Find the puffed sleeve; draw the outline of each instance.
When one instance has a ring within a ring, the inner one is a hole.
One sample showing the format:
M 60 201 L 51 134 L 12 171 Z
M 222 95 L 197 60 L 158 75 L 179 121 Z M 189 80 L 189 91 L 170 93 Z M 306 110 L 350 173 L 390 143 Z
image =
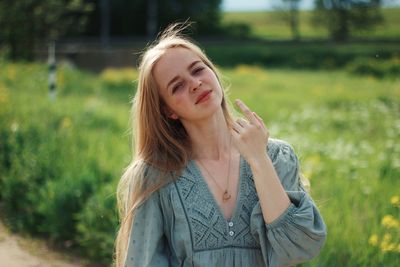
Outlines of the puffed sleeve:
M 163 215 L 160 202 L 159 192 L 156 191 L 142 204 L 138 207 L 132 223 L 133 229 L 130 235 L 129 239 L 127 255 L 125 267 L 143 267 L 158 266 L 162 267 L 169 266 L 169 248 L 168 243 L 164 234 L 164 230 Z
M 326 226 L 320 213 L 313 200 L 305 190 L 300 180 L 299 173 L 299 161 L 292 147 L 286 142 L 281 140 L 277 141 L 274 140 L 269 146 L 271 157 L 274 167 L 291 202 L 288 208 L 279 217 L 267 225 L 263 218 L 262 212 L 259 202 L 254 208 L 251 215 L 251 231 L 253 235 L 260 244 L 266 266 L 274 267 L 281 266 L 292 266 L 310 260 L 318 254 L 325 242 L 327 234 Z

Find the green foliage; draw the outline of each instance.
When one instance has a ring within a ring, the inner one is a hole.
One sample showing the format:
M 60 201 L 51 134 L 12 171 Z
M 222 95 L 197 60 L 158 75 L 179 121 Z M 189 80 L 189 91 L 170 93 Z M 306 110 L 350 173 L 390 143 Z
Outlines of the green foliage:
M 316 202 L 328 226 L 328 239 L 319 256 L 302 266 L 396 266 L 399 253 L 391 249 L 397 228 L 386 229 L 387 225 L 394 225 L 394 218 L 398 218 L 399 207 L 398 196 L 400 166 L 398 162 L 400 130 L 400 90 L 398 77 L 383 76 L 381 80 L 371 76 L 350 75 L 347 71 L 332 70 L 326 71 L 267 69 L 262 67 L 246 65 L 238 65 L 231 68 L 223 68 L 222 72 L 231 85 L 228 95 L 230 99 L 240 98 L 264 119 L 272 137 L 284 139 L 293 145 L 299 157 L 302 171 L 310 180 L 312 197 Z M 58 97 L 53 103 L 47 97 L 46 67 L 38 64 L 10 64 L 2 61 L 0 68 L 0 196 L 2 206 L 7 210 L 5 219 L 8 225 L 18 230 L 41 234 L 56 241 L 71 243 L 88 257 L 106 264 L 110 264 L 118 222 L 115 197 L 116 185 L 123 169 L 130 161 L 130 144 L 127 132 L 130 105 L 128 101 L 131 91 L 110 86 L 104 77 L 82 72 L 61 64 L 58 70 Z M 384 235 L 392 232 L 392 240 L 389 244 Z M 371 236 L 376 236 L 375 242 L 370 242 Z M 115 77 L 122 75 L 115 69 Z M 362 49 L 358 46 L 357 51 L 363 53 Z M 388 200 L 397 204 L 393 207 Z M 385 224 L 380 222 L 385 218 Z
M 153 4 L 157 7 L 152 21 L 156 26 L 157 30 L 165 28 L 169 24 L 173 22 L 182 22 L 188 20 L 195 22 L 194 28 L 197 34 L 207 35 L 220 33 L 220 24 L 221 16 L 219 8 L 222 1 L 218 0 L 166 0 L 162 1 L 146 0 L 109 0 L 110 7 L 108 11 L 110 16 L 110 34 L 114 36 L 145 36 L 150 34 L 146 31 L 149 20 L 149 5 Z M 97 5 L 95 10 L 90 16 L 88 26 L 84 34 L 99 36 L 101 28 L 100 22 L 101 14 L 101 10 L 100 5 Z
M 280 0 L 278 5 L 274 8 L 277 12 L 283 21 L 290 27 L 292 34 L 292 40 L 296 40 L 300 39 L 299 26 L 299 4 L 300 0 Z
M 374 58 L 373 59 L 363 58 L 358 59 L 352 62 L 347 65 L 347 69 L 350 73 L 362 75 L 368 75 L 373 76 L 378 78 L 391 77 L 395 78 L 400 76 L 400 59 L 395 57 L 389 60 L 381 60 Z
M 32 59 L 36 41 L 40 39 L 48 41 L 57 39 L 61 36 L 68 32 L 82 30 L 86 22 L 87 16 L 93 9 L 93 5 L 82 0 L 54 0 L 50 1 L 42 0 L 21 0 L 17 1 L 7 0 L 2 0 L 0 3 L 0 39 L 3 39 L 10 52 L 9 56 L 13 59 Z
M 105 91 L 109 93 L 112 97 L 120 101 L 128 101 L 127 94 L 131 99 L 135 92 L 137 76 L 137 70 L 128 66 L 127 68 L 108 68 L 103 70 L 100 74 L 100 79 L 103 83 Z
M 38 232 L 38 226 L 44 222 L 42 216 L 38 213 L 36 208 L 37 202 L 37 190 L 45 184 L 47 180 L 52 180 L 61 169 L 61 162 L 55 157 L 60 149 L 66 149 L 62 145 L 58 146 L 60 139 L 43 135 L 46 130 L 42 125 L 32 125 L 24 126 L 15 121 L 14 126 L 1 129 L 2 134 L 1 147 L 7 147 L 8 153 L 4 155 L 4 160 L 9 164 L 1 178 L 2 182 L 2 197 L 5 202 L 5 214 L 9 216 L 12 225 L 15 230 L 27 230 L 31 232 Z
M 315 0 L 315 4 L 316 6 L 314 20 L 315 25 L 323 25 L 328 29 L 332 38 L 336 40 L 346 40 L 350 36 L 352 32 L 359 30 L 365 30 L 370 28 L 377 24 L 381 23 L 383 19 L 382 15 L 380 12 L 380 0 L 357 1 L 349 0 Z
M 222 12 L 222 24 L 237 23 L 247 24 L 250 28 L 250 37 L 267 40 L 288 40 L 292 39 L 292 33 L 286 22 L 282 20 L 281 11 L 258 11 L 254 12 Z M 363 40 L 386 39 L 400 39 L 400 32 L 398 28 L 400 24 L 400 8 L 385 8 L 381 10 L 383 18 L 383 22 L 367 30 L 356 30 L 351 33 L 351 37 L 358 38 L 362 38 Z M 323 27 L 315 27 L 312 22 L 314 15 L 314 11 L 300 10 L 299 13 L 299 33 L 302 40 L 306 40 L 325 39 L 329 38 L 329 32 L 327 28 Z
M 114 241 L 116 237 L 116 232 L 118 224 L 118 215 L 116 209 L 116 199 L 115 195 L 116 185 L 111 183 L 104 186 L 90 198 L 85 207 L 78 215 L 78 222 L 77 226 L 79 234 L 78 239 L 79 244 L 83 247 L 87 255 L 92 259 L 99 262 L 109 263 L 111 258 L 112 260 Z
M 231 22 L 223 26 L 223 28 L 226 35 L 232 37 L 240 39 L 241 38 L 248 38 L 250 35 L 250 30 L 251 30 L 249 25 L 244 23 L 236 22 Z
M 99 168 L 96 161 L 88 162 L 86 158 L 82 158 L 86 161 L 83 167 L 81 163 L 73 169 L 71 166 L 64 166 L 64 171 L 54 180 L 48 180 L 46 184 L 38 190 L 36 202 L 38 213 L 43 217 L 44 221 L 52 223 L 43 223 L 39 225 L 40 232 L 45 233 L 53 240 L 60 241 L 64 240 L 73 241 L 77 238 L 77 214 L 82 210 L 85 205 L 86 201 L 93 193 L 97 191 L 101 183 L 108 182 L 104 177 L 109 177 L 109 175 Z M 81 161 L 76 156 L 75 160 L 70 162 L 76 164 Z M 80 173 L 73 173 L 78 169 Z M 79 153 L 77 156 L 81 156 Z
M 0 144 L 0 197 L 7 224 L 14 230 L 44 236 L 56 242 L 65 241 L 70 245 L 78 245 L 78 215 L 86 205 L 86 201 L 104 185 L 110 183 L 118 177 L 124 163 L 117 155 L 117 148 L 123 155 L 128 155 L 129 139 L 125 139 L 125 143 L 116 144 L 116 140 L 121 140 L 127 125 L 127 118 L 123 117 L 119 120 L 115 118 L 120 112 L 118 107 L 104 111 L 106 104 L 94 99 L 98 93 L 106 100 L 111 93 L 107 91 L 100 92 L 104 86 L 98 78 L 72 69 L 60 64 L 59 75 L 66 79 L 59 79 L 59 97 L 63 101 L 54 103 L 47 99 L 45 74 L 45 67 L 31 64 L 4 64 L 0 65 L 0 132 Z M 85 93 L 80 90 L 71 90 L 72 86 L 79 86 L 75 77 L 80 77 L 82 85 L 88 85 Z M 100 89 L 95 89 L 98 83 L 101 84 Z M 89 86 L 89 81 L 97 81 Z M 22 73 L 24 78 L 18 79 Z M 8 88 L 13 88 L 12 94 Z M 35 103 L 27 106 L 26 103 Z
M 220 12 L 219 7 L 222 1 L 220 0 L 173 0 L 174 1 L 169 0 L 167 1 L 159 1 L 159 24 L 160 28 L 164 28 L 172 22 L 177 21 L 184 21 L 188 19 L 195 22 L 194 28 L 195 28 L 198 34 L 206 35 L 215 34 L 220 32 Z
M 272 44 L 254 43 L 248 43 L 230 42 L 232 43 L 214 44 L 206 45 L 205 49 L 210 57 L 219 65 L 227 67 L 232 67 L 241 64 L 254 64 L 272 67 L 281 67 L 315 69 L 321 68 L 324 69 L 335 69 L 343 67 L 358 58 L 371 58 L 377 56 L 383 60 L 389 59 L 400 54 L 400 47 L 395 44 L 339 44 L 323 42 L 324 43 L 283 43 Z

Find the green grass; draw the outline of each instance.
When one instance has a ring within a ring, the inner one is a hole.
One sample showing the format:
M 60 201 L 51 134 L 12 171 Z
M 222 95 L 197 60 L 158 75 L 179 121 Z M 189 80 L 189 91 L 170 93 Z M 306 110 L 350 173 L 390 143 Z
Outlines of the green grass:
M 323 216 L 328 228 L 328 236 L 326 244 L 319 256 L 303 266 L 397 266 L 399 256 L 400 228 L 385 228 L 381 223 L 383 216 L 390 214 L 400 221 L 400 207 L 390 203 L 390 197 L 399 195 L 400 181 L 400 82 L 398 78 L 378 79 L 367 76 L 354 76 L 342 71 L 271 69 L 246 65 L 239 65 L 232 68 L 223 68 L 224 82 L 229 88 L 228 97 L 232 100 L 240 98 L 263 118 L 272 137 L 283 139 L 292 144 L 299 157 L 302 171 L 311 181 L 311 193 Z M 84 205 L 84 210 L 78 216 L 78 228 L 81 232 L 76 240 L 86 253 L 95 257 L 99 254 L 106 263 L 112 249 L 113 229 L 116 225 L 115 210 L 113 212 L 113 189 L 124 167 L 130 160 L 130 143 L 127 135 L 130 97 L 134 91 L 131 85 L 112 86 L 98 76 L 59 66 L 59 93 L 56 101 L 50 102 L 47 94 L 46 67 L 38 64 L 11 64 L 3 61 L 0 66 L 0 133 L 16 136 L 26 133 L 25 129 L 36 129 L 37 138 L 47 141 L 38 144 L 39 150 L 27 152 L 20 147 L 9 148 L 22 165 L 0 166 L 0 184 L 13 173 L 22 173 L 27 170 L 35 172 L 40 162 L 51 161 L 68 184 L 74 184 L 82 171 L 93 174 L 93 183 L 101 184 Z M 391 233 L 390 243 L 396 244 L 398 250 L 382 252 L 383 235 Z M 380 246 L 371 246 L 368 241 L 372 234 L 378 234 Z M 49 148 L 59 152 L 58 157 L 50 157 L 43 148 Z M 49 181 L 44 188 L 59 188 Z M 29 156 L 25 162 L 21 156 Z
M 287 40 L 292 38 L 290 28 L 286 21 L 281 18 L 279 12 L 275 11 L 265 11 L 261 12 L 223 12 L 222 21 L 225 25 L 234 22 L 239 22 L 247 24 L 251 26 L 251 36 L 271 40 Z M 389 9 L 382 9 L 382 13 L 384 18 L 384 23 L 376 26 L 371 31 L 354 33 L 354 37 L 360 37 L 369 39 L 380 38 L 391 38 L 400 39 L 400 31 L 398 25 L 400 25 L 400 8 L 391 8 Z M 312 11 L 300 11 L 300 19 L 299 28 L 301 39 L 327 38 L 329 35 L 327 29 L 320 27 L 314 27 L 311 22 L 312 15 Z

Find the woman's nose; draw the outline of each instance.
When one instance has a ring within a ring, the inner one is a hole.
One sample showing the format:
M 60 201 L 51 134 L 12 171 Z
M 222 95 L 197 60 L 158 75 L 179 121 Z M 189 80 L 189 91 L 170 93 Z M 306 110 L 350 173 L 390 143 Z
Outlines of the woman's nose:
M 197 79 L 192 79 L 191 84 L 191 91 L 194 92 L 200 87 L 201 87 L 202 83 L 201 80 Z

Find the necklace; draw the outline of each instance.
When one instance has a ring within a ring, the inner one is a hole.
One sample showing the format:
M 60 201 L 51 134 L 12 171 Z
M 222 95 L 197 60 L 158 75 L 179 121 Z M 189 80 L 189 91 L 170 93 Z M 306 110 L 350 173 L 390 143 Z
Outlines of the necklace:
M 231 197 L 231 195 L 228 191 L 229 187 L 230 169 L 231 157 L 231 152 L 229 152 L 228 170 L 227 173 L 227 185 L 225 190 L 223 190 L 217 181 L 200 160 L 198 160 L 201 166 L 205 169 L 208 174 L 214 181 L 220 189 L 220 190 L 224 192 L 222 198 L 223 202 L 227 202 Z M 231 146 L 231 135 L 230 138 L 230 142 L 229 149 Z

